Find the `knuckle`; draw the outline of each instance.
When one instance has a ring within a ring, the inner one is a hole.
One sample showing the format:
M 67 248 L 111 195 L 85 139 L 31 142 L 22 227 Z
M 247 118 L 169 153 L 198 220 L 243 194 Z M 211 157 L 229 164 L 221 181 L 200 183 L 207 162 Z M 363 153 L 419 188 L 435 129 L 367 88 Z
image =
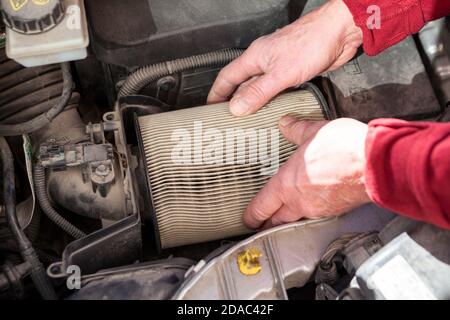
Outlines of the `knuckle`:
M 285 222 L 277 217 L 273 216 L 275 217 L 272 217 L 270 221 L 273 227 L 274 226 L 278 226 L 284 224 Z
M 229 80 L 228 79 L 229 72 L 227 68 L 223 68 L 219 73 L 217 77 L 216 83 L 217 82 L 222 85 L 225 84 L 225 85 L 230 84 Z
M 258 52 L 258 53 L 265 47 L 268 40 L 269 35 L 264 35 L 266 36 L 262 36 L 253 41 L 248 48 L 248 50 L 250 53 L 254 52 Z
M 267 218 L 263 210 L 259 206 L 255 206 L 252 208 L 251 215 L 255 220 L 256 220 L 260 222 L 267 220 Z
M 236 86 L 232 83 L 228 77 L 228 75 L 229 75 L 227 71 L 221 71 L 218 76 L 212 88 L 211 87 L 211 92 L 212 92 L 218 96 L 224 98 L 228 97 Z
M 251 83 L 246 87 L 248 93 L 249 93 L 255 96 L 259 100 L 265 100 L 266 98 L 266 94 L 259 84 L 256 81 Z
M 216 87 L 212 87 L 209 94 L 209 99 L 216 101 L 216 100 L 225 98 L 227 98 L 223 96 L 223 92 L 222 94 Z
M 294 194 L 296 191 L 297 186 L 295 182 L 295 179 L 292 178 L 292 172 L 288 171 L 289 170 L 285 170 L 281 172 L 280 179 L 281 182 L 279 186 L 280 199 L 281 198 L 283 203 L 288 203 L 289 201 L 290 196 Z
M 303 121 L 296 121 L 292 123 L 288 126 L 288 130 L 294 135 L 302 136 L 306 126 L 307 126 L 307 122 Z
M 254 64 L 253 60 L 243 60 L 240 64 L 240 69 L 242 69 L 243 73 L 244 73 L 249 76 L 253 74 L 252 69 L 252 68 L 256 67 L 252 64 Z
M 254 49 L 259 47 L 259 45 L 260 47 L 263 41 L 264 41 L 265 37 L 263 37 L 265 36 L 261 37 L 255 40 L 250 44 L 249 49 L 253 50 Z

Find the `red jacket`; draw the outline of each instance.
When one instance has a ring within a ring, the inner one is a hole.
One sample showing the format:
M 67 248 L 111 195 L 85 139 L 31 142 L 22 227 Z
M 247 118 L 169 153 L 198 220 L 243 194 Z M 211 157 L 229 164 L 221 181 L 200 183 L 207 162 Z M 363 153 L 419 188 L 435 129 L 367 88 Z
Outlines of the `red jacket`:
M 426 221 L 450 230 L 450 123 L 413 122 L 391 119 L 378 119 L 369 123 L 369 132 L 366 144 L 367 165 L 366 170 L 366 185 L 370 198 L 379 205 L 415 219 Z M 363 31 L 363 48 L 368 55 L 375 55 L 421 29 L 426 22 L 450 14 L 450 0 L 344 0 L 354 17 L 355 22 Z M 378 12 L 380 20 L 373 20 Z M 379 12 L 375 7 L 368 8 L 374 4 L 378 6 Z

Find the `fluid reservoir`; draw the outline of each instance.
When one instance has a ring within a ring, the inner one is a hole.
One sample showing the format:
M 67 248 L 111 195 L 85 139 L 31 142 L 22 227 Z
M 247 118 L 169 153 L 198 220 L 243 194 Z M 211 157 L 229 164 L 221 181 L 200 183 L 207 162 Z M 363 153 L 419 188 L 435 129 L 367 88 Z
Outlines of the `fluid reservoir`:
M 6 52 L 8 57 L 27 67 L 45 65 L 83 59 L 87 56 L 87 47 L 89 43 L 89 39 L 84 4 L 83 0 L 1 0 L 2 8 L 1 12 L 3 21 L 6 26 Z

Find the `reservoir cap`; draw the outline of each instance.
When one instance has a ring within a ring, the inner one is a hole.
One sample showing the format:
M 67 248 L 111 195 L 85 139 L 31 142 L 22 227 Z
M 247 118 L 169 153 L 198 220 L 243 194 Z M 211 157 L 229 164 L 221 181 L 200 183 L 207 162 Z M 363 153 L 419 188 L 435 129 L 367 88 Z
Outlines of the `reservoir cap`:
M 25 34 L 38 34 L 49 30 L 56 26 L 64 17 L 64 5 L 62 0 L 1 0 L 1 12 L 2 18 L 6 26 L 15 31 Z

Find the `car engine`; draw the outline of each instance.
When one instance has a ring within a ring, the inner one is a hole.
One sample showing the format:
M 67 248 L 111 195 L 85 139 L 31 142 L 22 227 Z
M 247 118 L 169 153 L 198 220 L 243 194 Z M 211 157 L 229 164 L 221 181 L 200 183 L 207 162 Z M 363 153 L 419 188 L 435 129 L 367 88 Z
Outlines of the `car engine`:
M 364 122 L 384 117 L 412 120 L 448 121 L 450 117 L 450 42 L 448 17 L 428 24 L 418 35 L 409 38 L 375 57 L 369 57 L 362 52 L 340 69 L 325 73 L 298 87 L 280 94 L 256 114 L 238 119 L 230 114 L 227 103 L 207 105 L 206 98 L 219 70 L 243 53 L 255 39 L 279 29 L 322 4 L 322 0 L 134 0 L 133 5 L 121 0 L 61 0 L 33 6 L 35 1 L 2 1 L 2 21 L 0 25 L 0 136 L 3 200 L 0 212 L 0 298 L 5 299 L 291 299 L 336 298 L 336 283 L 343 283 L 342 271 L 368 280 L 375 267 L 363 263 L 381 249 L 408 260 L 416 248 L 410 240 L 450 238 L 449 232 L 403 218 L 371 204 L 338 218 L 306 220 L 258 232 L 246 228 L 241 217 L 248 203 L 297 147 L 281 137 L 276 129 L 279 118 L 287 113 L 308 120 L 330 120 L 347 116 Z M 444 247 L 436 252 L 445 252 L 443 262 L 450 258 Z M 264 151 L 255 146 L 263 140 Z

